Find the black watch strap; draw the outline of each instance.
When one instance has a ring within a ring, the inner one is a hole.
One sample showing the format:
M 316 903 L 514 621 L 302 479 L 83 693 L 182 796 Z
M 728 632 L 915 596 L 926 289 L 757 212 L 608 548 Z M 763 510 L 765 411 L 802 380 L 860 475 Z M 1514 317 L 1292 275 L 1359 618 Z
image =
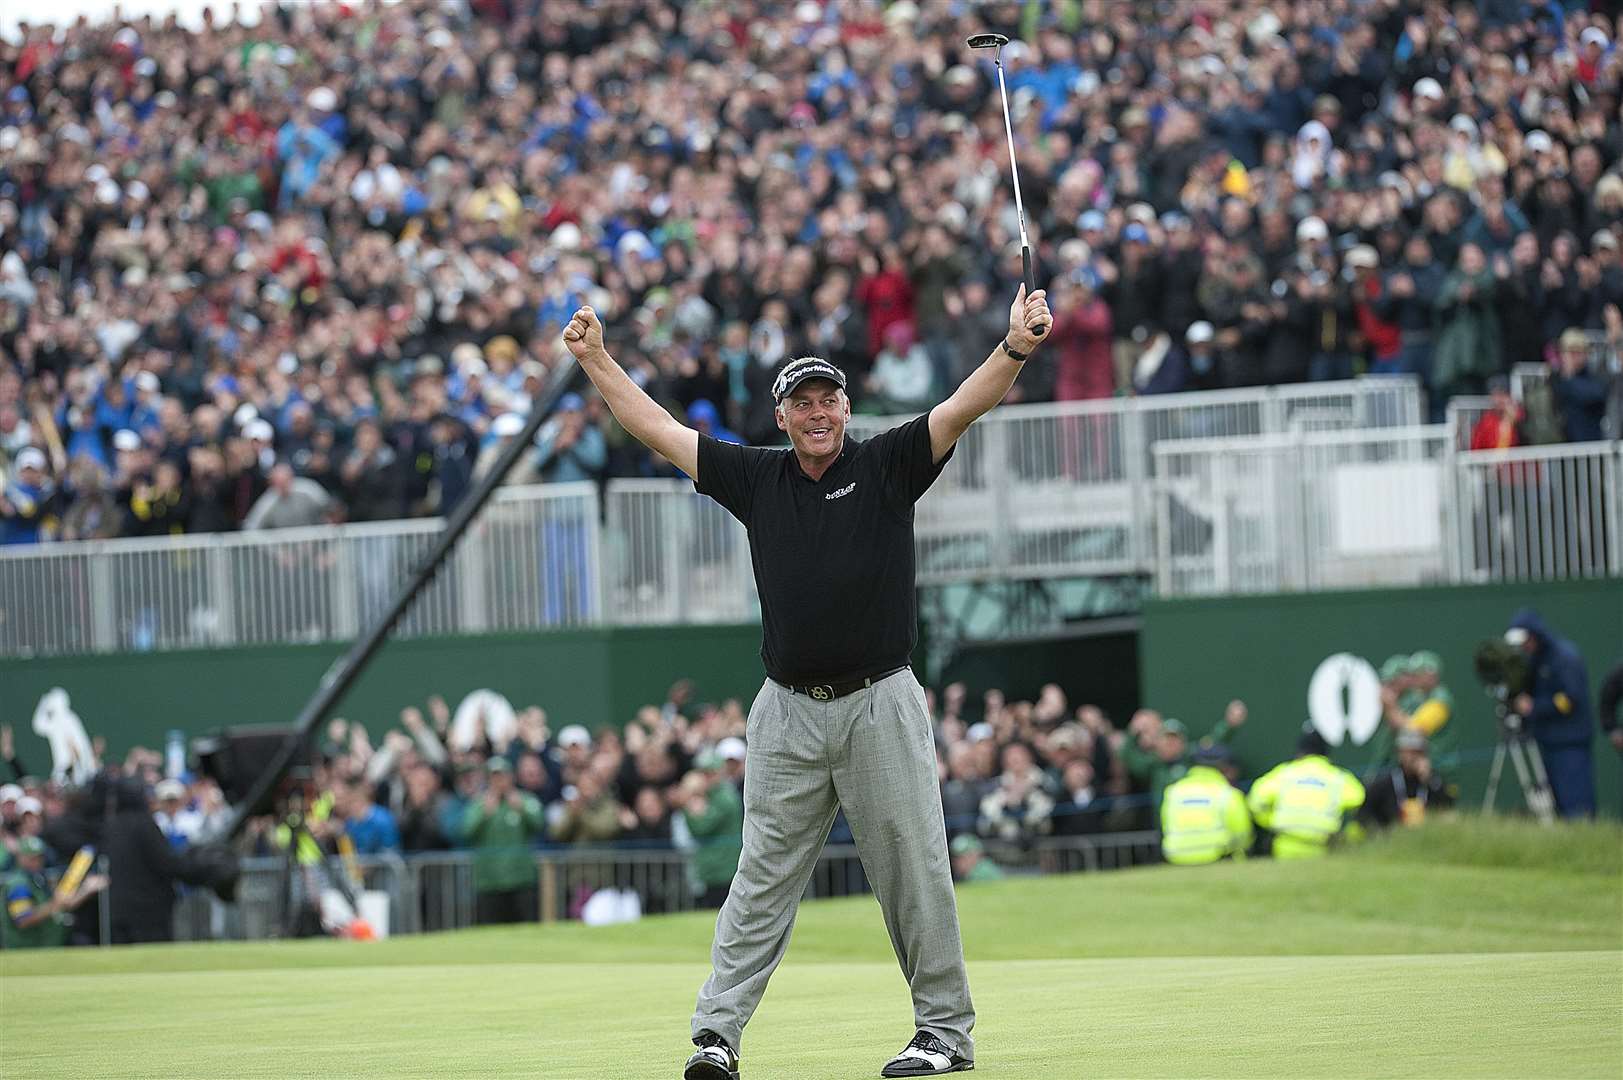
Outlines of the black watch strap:
M 1002 349 L 1009 357 L 1017 362 L 1024 362 L 1028 359 L 1030 354 L 1017 351 L 1011 347 L 1006 338 L 1001 343 Z

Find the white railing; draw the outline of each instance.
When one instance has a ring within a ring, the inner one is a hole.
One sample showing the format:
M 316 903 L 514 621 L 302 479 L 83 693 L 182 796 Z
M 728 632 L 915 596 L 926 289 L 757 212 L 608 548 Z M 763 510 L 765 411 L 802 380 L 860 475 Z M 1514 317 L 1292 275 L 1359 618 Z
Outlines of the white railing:
M 443 522 L 422 520 L 154 539 L 64 543 L 0 551 L 0 654 L 21 656 L 343 640 L 353 638 L 380 613 L 430 549 Z M 396 633 L 404 637 L 590 625 L 605 621 L 599 558 L 603 549 L 597 488 L 589 483 L 510 488 L 500 491 L 402 621 Z
M 1619 449 L 1614 444 L 1473 453 L 1459 451 L 1460 412 L 1447 425 L 1420 427 L 1420 388 L 1410 379 L 1369 379 L 1356 382 L 1002 408 L 973 426 L 916 513 L 918 581 L 925 585 L 973 579 L 1153 574 L 1162 595 L 1623 574 Z M 406 521 L 279 531 L 0 548 L 0 655 L 23 656 L 353 639 L 369 624 L 430 549 L 441 522 Z M 750 621 L 760 617 L 744 527 L 682 480 L 614 480 L 603 491 L 588 483 L 504 488 L 398 628 L 407 637 L 580 626 Z M 852 434 L 865 438 L 900 421 L 857 416 Z
M 694 491 L 692 484 L 681 480 L 616 480 L 608 485 L 605 525 L 605 587 L 609 622 L 666 624 L 752 621 L 760 616 L 745 528 L 715 501 Z
M 1183 440 L 1322 429 L 1403 427 L 1420 423 L 1422 404 L 1418 381 L 1406 377 L 1202 392 L 1084 402 L 1006 406 L 981 419 L 966 434 L 943 475 L 919 503 L 915 519 L 918 581 L 925 585 L 977 579 L 1150 573 L 1155 557 L 1155 509 L 1149 493 L 1153 447 Z M 849 427 L 855 436 L 866 439 L 906 418 L 856 416 Z
M 1459 453 L 1449 424 L 1382 431 L 1323 432 L 1172 443 L 1156 447 L 1157 589 L 1164 596 L 1311 590 L 1362 586 L 1568 578 L 1623 574 L 1620 515 L 1623 505 L 1623 448 L 1607 443 Z
M 1623 442 L 1476 451 L 1458 455 L 1450 493 L 1456 509 L 1454 539 L 1462 581 L 1518 581 L 1584 578 L 1623 574 Z

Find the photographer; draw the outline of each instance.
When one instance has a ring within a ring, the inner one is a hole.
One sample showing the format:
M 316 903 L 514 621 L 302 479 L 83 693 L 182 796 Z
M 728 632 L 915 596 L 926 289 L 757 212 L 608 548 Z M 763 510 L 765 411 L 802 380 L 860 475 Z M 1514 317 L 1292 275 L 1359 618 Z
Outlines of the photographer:
M 1526 720 L 1544 761 L 1558 813 L 1565 818 L 1594 817 L 1596 805 L 1591 746 L 1594 725 L 1590 705 L 1587 674 L 1583 658 L 1572 643 L 1551 633 L 1535 610 L 1525 607 L 1514 616 L 1504 637 L 1507 643 L 1521 650 L 1528 659 L 1529 683 L 1511 702 L 1512 709 Z
M 1366 783 L 1367 798 L 1359 816 L 1362 823 L 1375 828 L 1385 828 L 1393 825 L 1416 826 L 1423 823 L 1428 812 L 1446 809 L 1454 805 L 1458 792 L 1433 768 L 1427 739 L 1418 730 L 1404 730 L 1396 738 L 1397 764 Z

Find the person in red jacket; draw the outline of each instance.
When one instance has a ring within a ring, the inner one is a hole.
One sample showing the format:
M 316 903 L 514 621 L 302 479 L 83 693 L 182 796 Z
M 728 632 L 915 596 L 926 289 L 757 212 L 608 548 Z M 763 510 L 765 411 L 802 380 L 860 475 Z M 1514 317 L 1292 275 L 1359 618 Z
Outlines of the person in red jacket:
M 1487 381 L 1492 401 L 1492 408 L 1478 419 L 1471 433 L 1470 450 L 1507 449 L 1523 444 L 1521 428 L 1525 415 L 1521 406 L 1511 395 L 1508 379 L 1504 376 L 1494 376 Z
M 857 285 L 855 296 L 866 312 L 868 329 L 868 358 L 875 358 L 884 347 L 886 330 L 892 325 L 903 321 L 916 325 L 914 318 L 914 290 L 901 249 L 895 242 L 886 242 L 882 252 L 882 261 L 866 254 L 862 261 L 863 276 Z
M 1113 317 L 1110 308 L 1097 294 L 1097 278 L 1090 269 L 1082 268 L 1057 285 L 1053 337 L 1056 374 L 1055 399 L 1059 401 L 1093 400 L 1112 396 L 1114 389 L 1112 358 Z

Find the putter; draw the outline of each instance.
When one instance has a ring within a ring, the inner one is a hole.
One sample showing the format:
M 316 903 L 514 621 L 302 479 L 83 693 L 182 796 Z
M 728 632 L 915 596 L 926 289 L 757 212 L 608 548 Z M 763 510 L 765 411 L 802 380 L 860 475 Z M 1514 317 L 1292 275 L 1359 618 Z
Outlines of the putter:
M 1009 43 L 1009 38 L 999 33 L 983 33 L 970 36 L 966 41 L 968 47 L 975 50 L 993 49 L 1007 137 L 1022 252 L 1023 277 L 1028 298 L 1035 292 L 1031 253 L 1024 216 L 1022 200 L 1003 70 L 1001 62 L 1001 48 Z M 1028 328 L 1034 333 L 1040 335 L 1044 332 L 1040 324 Z

